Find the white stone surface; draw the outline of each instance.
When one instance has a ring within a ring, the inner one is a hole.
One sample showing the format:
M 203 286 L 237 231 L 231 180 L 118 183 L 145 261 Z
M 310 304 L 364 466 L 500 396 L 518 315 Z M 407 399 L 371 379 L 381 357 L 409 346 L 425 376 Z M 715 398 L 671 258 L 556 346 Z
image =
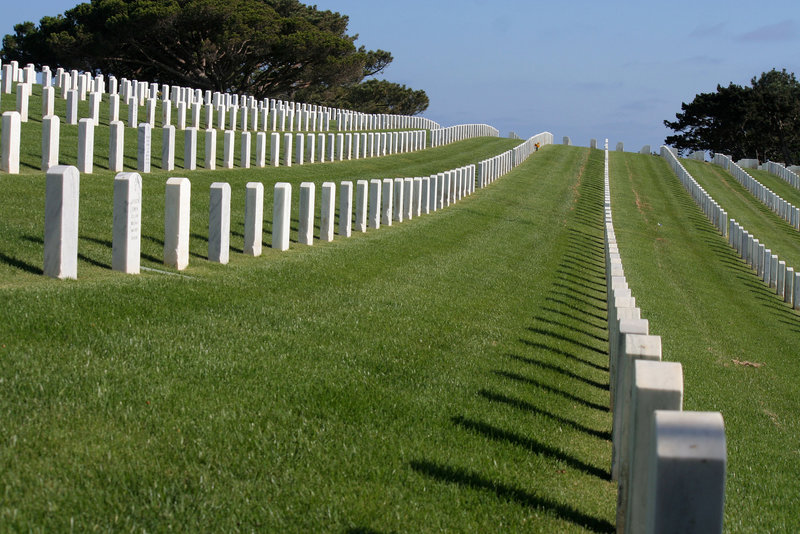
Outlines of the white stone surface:
M 79 186 L 80 176 L 77 167 L 60 165 L 49 168 L 46 174 L 44 241 L 44 266 L 43 271 L 45 275 L 55 278 L 63 279 L 67 278 L 76 279 L 77 273 L 79 206 Z
M 297 133 L 295 139 L 295 161 L 297 165 L 302 165 L 306 162 L 304 161 L 305 155 L 305 134 L 301 133 Z
M 19 113 L 14 111 L 10 111 L 2 113 L 2 152 L 0 156 L 0 170 L 12 174 L 18 174 L 20 163 L 21 123 Z
M 257 167 L 261 168 L 265 167 L 266 163 L 267 145 L 267 136 L 266 132 L 261 131 L 256 133 L 256 140 L 255 163 Z
M 335 198 L 336 184 L 332 182 L 324 182 L 322 185 L 321 195 L 320 216 L 320 241 L 328 242 L 333 240 L 334 236 L 335 202 Z
M 231 190 L 229 183 L 219 182 L 213 182 L 210 187 L 209 210 L 209 228 L 208 257 L 209 261 L 225 264 L 229 262 L 230 234 L 230 212 Z
M 279 166 L 280 160 L 280 133 L 272 132 L 270 140 L 270 165 L 275 167 Z
M 217 130 L 213 129 L 206 129 L 205 134 L 204 168 L 210 170 L 216 170 L 217 148 Z
M 288 250 L 290 242 L 291 214 L 291 184 L 284 182 L 277 182 L 274 188 L 273 217 L 272 248 L 282 251 Z
M 191 186 L 188 178 L 172 177 L 167 180 L 165 194 L 165 208 L 164 261 L 165 265 L 181 270 L 185 269 L 189 264 L 190 208 Z
M 393 210 L 394 180 L 386 177 L 382 182 L 381 222 L 382 225 L 391 226 L 393 221 Z
M 339 207 L 339 216 L 338 235 L 350 238 L 352 230 L 352 217 L 353 195 L 353 183 L 350 181 L 342 181 L 340 184 Z
M 48 115 L 42 118 L 42 139 L 41 162 L 41 170 L 46 171 L 51 167 L 58 165 L 59 155 L 60 131 L 60 118 L 56 115 Z
M 683 397 L 683 378 L 682 367 L 679 362 L 672 362 L 637 360 L 634 364 L 629 431 L 630 438 L 623 455 L 618 491 L 617 527 L 628 532 L 643 532 L 646 525 L 645 509 L 648 484 L 647 475 L 649 452 L 652 445 L 652 418 L 655 410 L 681 410 Z
M 358 180 L 356 183 L 356 194 L 355 217 L 355 231 L 366 232 L 367 228 L 367 212 L 368 192 L 369 182 L 366 180 Z
M 18 84 L 16 87 L 16 98 L 17 96 L 16 110 L 20 115 L 20 121 L 27 124 L 28 120 L 29 110 L 30 86 L 26 84 Z
M 656 410 L 653 417 L 653 438 L 648 461 L 648 482 L 645 533 L 673 532 L 685 534 L 710 534 L 722 532 L 723 521 L 727 452 L 723 418 L 719 412 L 689 412 Z
M 395 178 L 394 181 L 393 208 L 393 212 L 394 220 L 399 223 L 403 222 L 404 218 L 404 213 L 403 209 L 404 201 L 404 178 Z
M 183 168 L 187 170 L 195 170 L 196 168 L 197 155 L 198 131 L 196 128 L 187 128 L 184 133 L 184 163 Z
M 244 131 L 241 134 L 240 141 L 239 166 L 244 169 L 250 168 L 251 160 L 251 136 L 252 134 L 248 131 Z
M 77 168 L 80 173 L 89 174 L 93 173 L 94 141 L 94 120 L 87 118 L 78 120 L 78 145 Z
M 299 234 L 298 241 L 300 244 L 313 245 L 315 210 L 315 184 L 312 182 L 303 182 L 300 186 L 299 223 Z
M 292 166 L 292 152 L 293 134 L 289 133 L 285 133 L 283 138 L 284 150 L 283 161 L 285 166 L 290 167 Z
M 139 274 L 140 270 L 141 224 L 142 188 L 142 179 L 139 173 L 125 172 L 116 174 L 114 181 L 112 245 L 112 270 L 130 274 Z
M 167 125 L 162 128 L 162 141 L 161 164 L 161 170 L 170 171 L 174 170 L 175 154 L 175 142 L 176 132 L 175 127 L 171 125 Z
M 137 170 L 142 173 L 149 173 L 151 169 L 152 143 L 152 126 L 148 123 L 142 123 L 138 125 L 137 148 Z
M 263 208 L 264 188 L 262 182 L 250 182 L 246 184 L 245 203 L 244 245 L 244 254 L 259 257 L 262 253 L 263 225 Z
M 634 361 L 639 360 L 661 361 L 662 355 L 661 340 L 660 336 L 636 334 L 625 334 L 620 350 L 617 371 L 617 387 L 612 422 L 612 480 L 619 480 L 621 467 L 622 453 L 629 439 L 629 428 L 627 423 L 630 419 L 630 408 Z
M 368 208 L 369 228 L 376 229 L 380 228 L 381 209 L 381 196 L 382 180 L 378 179 L 371 179 L 369 189 L 369 206 Z
M 402 206 L 404 218 L 408 220 L 413 219 L 413 190 L 414 178 L 403 178 L 403 202 Z

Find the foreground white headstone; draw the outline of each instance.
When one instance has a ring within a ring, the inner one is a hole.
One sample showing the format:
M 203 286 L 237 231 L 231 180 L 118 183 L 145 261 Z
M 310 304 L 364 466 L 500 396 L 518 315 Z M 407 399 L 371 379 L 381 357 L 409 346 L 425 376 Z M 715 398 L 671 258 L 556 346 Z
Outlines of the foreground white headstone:
M 114 182 L 112 248 L 112 270 L 118 271 L 130 274 L 139 274 L 140 270 L 142 179 L 138 173 L 128 172 L 116 174 Z
M 189 256 L 190 204 L 191 188 L 189 178 L 172 177 L 167 180 L 165 195 L 165 225 L 164 248 L 164 264 L 182 270 L 188 266 Z
M 328 242 L 333 240 L 334 236 L 335 200 L 335 183 L 331 182 L 325 182 L 322 184 L 320 214 L 320 240 Z
M 291 183 L 277 182 L 274 188 L 273 217 L 272 248 L 282 251 L 288 250 L 289 246 L 290 233 L 291 197 Z
M 227 264 L 229 260 L 230 226 L 230 209 L 231 189 L 229 183 L 219 182 L 215 182 L 211 184 L 210 192 L 209 213 L 209 228 L 208 257 L 209 261 Z
M 646 525 L 645 509 L 648 483 L 647 470 L 650 449 L 652 445 L 652 419 L 654 410 L 681 410 L 683 397 L 683 376 L 681 363 L 672 362 L 637 360 L 634 364 L 630 419 L 630 436 L 628 449 L 629 458 L 622 470 L 627 472 L 628 476 L 619 479 L 617 518 L 617 527 L 627 532 L 643 532 Z
M 369 182 L 366 180 L 358 180 L 356 184 L 355 231 L 366 232 L 367 228 L 367 212 L 368 190 Z
M 59 165 L 52 167 L 47 171 L 46 178 L 44 241 L 44 274 L 51 277 L 62 279 L 68 278 L 77 279 L 79 203 L 79 172 L 76 167 Z
M 217 130 L 213 129 L 207 129 L 205 132 L 205 141 L 204 164 L 204 168 L 211 170 L 215 170 L 216 166 L 217 146 Z
M 312 182 L 303 182 L 300 186 L 299 224 L 299 233 L 298 242 L 307 245 L 313 245 L 314 223 L 315 197 L 315 184 Z
M 719 412 L 697 412 L 663 411 L 657 410 L 653 417 L 653 438 L 648 461 L 648 481 L 645 533 L 673 532 L 685 534 L 709 534 L 722 533 L 727 453 L 723 418 Z
M 350 238 L 352 229 L 352 216 L 353 194 L 353 183 L 350 181 L 342 181 L 340 185 L 340 199 L 339 216 L 338 235 Z
M 245 207 L 244 244 L 244 253 L 253 256 L 260 256 L 262 252 L 263 224 L 263 199 L 264 191 L 263 184 L 259 182 L 250 182 L 246 184 Z
M 2 155 L 0 159 L 0 169 L 11 174 L 18 174 L 20 163 L 20 147 L 21 125 L 19 113 L 15 111 L 9 111 L 2 114 Z
M 370 179 L 369 196 L 369 228 L 376 229 L 380 228 L 381 194 L 382 181 L 379 179 Z
M 393 179 L 388 178 L 383 180 L 382 191 L 381 218 L 381 224 L 391 226 L 392 224 L 393 207 L 394 181 Z

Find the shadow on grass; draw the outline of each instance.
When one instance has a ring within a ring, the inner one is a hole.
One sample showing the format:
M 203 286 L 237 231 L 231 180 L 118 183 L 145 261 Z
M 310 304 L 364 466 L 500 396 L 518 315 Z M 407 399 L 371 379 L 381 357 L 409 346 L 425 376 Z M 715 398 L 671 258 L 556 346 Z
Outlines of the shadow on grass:
M 527 327 L 527 330 L 533 333 L 573 344 L 584 349 L 603 355 L 607 355 L 606 350 L 598 348 L 595 346 L 579 341 L 567 336 L 552 331 L 534 327 Z
M 571 331 L 580 333 L 588 337 L 601 342 L 606 343 L 608 342 L 608 336 L 601 336 L 586 331 L 582 329 L 575 328 L 574 326 L 564 323 L 552 320 L 539 316 L 534 316 L 533 319 L 540 322 L 554 326 L 563 327 L 567 328 Z
M 611 436 L 610 432 L 596 430 L 588 427 L 578 422 L 560 416 L 538 407 L 526 401 L 490 391 L 485 389 L 481 389 L 478 394 L 489 401 L 505 404 L 514 408 L 549 418 L 565 426 L 568 426 L 576 430 L 605 441 L 610 440 Z
M 582 358 L 576 355 L 538 342 L 532 341 L 522 338 L 518 340 L 529 348 L 545 350 L 552 353 L 563 356 L 570 359 L 588 366 L 601 371 L 608 371 L 607 367 Z
M 563 452 L 538 441 L 507 430 L 502 429 L 489 424 L 459 416 L 451 418 L 454 424 L 468 430 L 473 431 L 495 440 L 507 442 L 522 447 L 532 453 L 547 456 L 563 462 L 572 468 L 581 471 L 586 474 L 607 481 L 611 480 L 610 472 L 588 464 Z
M 604 323 L 607 323 L 607 315 L 602 316 L 588 311 L 580 307 L 562 300 L 551 297 L 553 296 L 549 296 L 545 298 L 545 300 L 552 303 L 559 304 L 573 311 L 579 312 L 585 315 L 596 319 Z M 560 293 L 555 293 L 557 295 L 576 300 L 574 297 Z M 606 312 L 605 307 L 601 311 Z M 554 294 L 554 292 L 550 293 Z
M 425 460 L 420 461 L 416 460 L 410 462 L 411 468 L 422 474 L 443 482 L 458 484 L 473 489 L 493 492 L 500 498 L 516 502 L 522 505 L 549 511 L 561 518 L 574 524 L 582 526 L 596 532 L 614 532 L 614 526 L 607 521 L 585 514 L 574 508 L 533 494 L 520 488 L 487 478 L 475 472 L 461 468 L 452 467 Z
M 562 368 L 553 364 L 514 354 L 508 353 L 505 357 L 527 364 L 536 366 L 556 372 L 565 376 L 605 391 L 609 390 L 609 384 L 595 381 L 577 374 L 567 369 Z
M 604 412 L 609 412 L 609 407 L 583 399 L 572 394 L 542 383 L 532 378 L 521 375 L 517 373 L 498 370 L 492 372 L 497 376 L 505 378 L 533 386 L 548 392 L 562 397 L 566 399 L 583 405 L 592 409 Z
M 607 328 L 605 322 L 598 324 L 592 322 L 584 318 L 579 317 L 575 314 L 573 314 L 551 307 L 546 306 L 541 308 L 542 311 L 544 311 L 555 314 L 560 315 L 566 318 L 583 324 L 589 327 L 594 328 L 600 330 L 606 334 L 606 340 L 607 338 Z
M 36 274 L 39 275 L 43 274 L 43 268 L 34 265 L 26 262 L 17 258 L 12 257 L 0 252 L 0 262 L 4 263 L 10 266 L 32 274 Z

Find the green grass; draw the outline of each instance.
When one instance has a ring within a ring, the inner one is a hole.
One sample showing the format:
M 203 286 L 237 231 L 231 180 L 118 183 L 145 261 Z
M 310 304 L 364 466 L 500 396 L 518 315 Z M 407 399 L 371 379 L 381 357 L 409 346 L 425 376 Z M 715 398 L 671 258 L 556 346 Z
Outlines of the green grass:
M 664 359 L 683 363 L 686 410 L 720 411 L 725 419 L 728 459 L 725 517 L 726 532 L 792 532 L 800 529 L 800 506 L 797 499 L 797 481 L 800 477 L 800 425 L 796 416 L 800 411 L 800 397 L 797 392 L 800 373 L 798 362 L 800 323 L 797 315 L 760 282 L 712 227 L 662 158 L 612 152 L 610 158 L 612 205 L 616 234 L 629 285 L 645 318 L 649 319 L 651 333 L 662 337 Z M 788 224 L 785 233 L 772 215 L 716 166 L 684 160 L 687 169 L 733 217 L 783 255 L 791 255 L 781 247 L 791 242 Z M 757 363 L 758 368 L 736 362 Z
M 688 160 L 681 160 L 687 170 L 708 193 L 727 211 L 729 219 L 733 218 L 782 260 L 796 269 L 800 266 L 800 233 L 785 221 L 754 197 L 728 172 L 716 165 Z
M 441 531 L 612 531 L 616 496 L 608 471 L 610 454 L 602 231 L 602 152 L 568 147 L 545 147 L 515 171 L 450 208 L 382 230 L 252 258 L 235 253 L 228 267 L 203 261 L 208 184 L 213 180 L 231 181 L 241 197 L 244 182 L 260 174 L 269 187 L 273 181 L 426 174 L 484 157 L 491 142 L 485 138 L 415 154 L 358 162 L 246 173 L 194 173 L 192 258 L 187 278 L 149 274 L 131 276 L 110 272 L 110 177 L 83 178 L 79 280 L 60 282 L 37 275 L 42 197 L 41 177 L 3 177 L 3 245 L 4 259 L 0 340 L 0 468 L 4 474 L 0 521 L 4 530 L 110 530 L 410 532 Z M 162 220 L 164 174 L 145 177 L 144 263 L 159 264 Z

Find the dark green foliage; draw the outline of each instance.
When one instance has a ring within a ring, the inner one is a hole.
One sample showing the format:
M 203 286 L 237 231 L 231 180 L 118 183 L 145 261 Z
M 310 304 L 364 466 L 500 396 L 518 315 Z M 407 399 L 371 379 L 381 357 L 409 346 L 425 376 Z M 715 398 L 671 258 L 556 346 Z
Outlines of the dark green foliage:
M 689 150 L 707 150 L 729 154 L 735 159 L 750 157 L 766 160 L 781 161 L 790 164 L 800 161 L 800 86 L 793 73 L 773 69 L 750 81 L 752 85 L 743 87 L 732 83 L 726 87 L 718 86 L 716 92 L 698 94 L 691 103 L 683 103 L 675 121 L 664 120 L 664 124 L 677 133 L 666 138 L 665 143 L 675 147 L 682 152 Z
M 294 0 L 94 0 L 78 5 L 61 15 L 42 18 L 38 26 L 27 22 L 15 25 L 15 33 L 3 38 L 2 60 L 104 73 L 124 77 L 222 91 L 245 93 L 261 98 L 266 96 L 298 100 L 314 95 L 316 103 L 327 105 L 368 76 L 381 73 L 392 60 L 391 53 L 381 50 L 372 51 L 355 45 L 356 37 L 347 34 L 348 17 L 339 13 L 321 10 Z M 396 86 L 397 106 L 405 105 L 405 87 Z M 425 106 L 416 106 L 416 112 L 424 110 L 428 100 L 424 98 Z M 355 91 L 362 96 L 373 94 L 368 91 Z M 355 108 L 371 107 L 363 102 Z M 384 106 L 383 99 L 375 105 Z

